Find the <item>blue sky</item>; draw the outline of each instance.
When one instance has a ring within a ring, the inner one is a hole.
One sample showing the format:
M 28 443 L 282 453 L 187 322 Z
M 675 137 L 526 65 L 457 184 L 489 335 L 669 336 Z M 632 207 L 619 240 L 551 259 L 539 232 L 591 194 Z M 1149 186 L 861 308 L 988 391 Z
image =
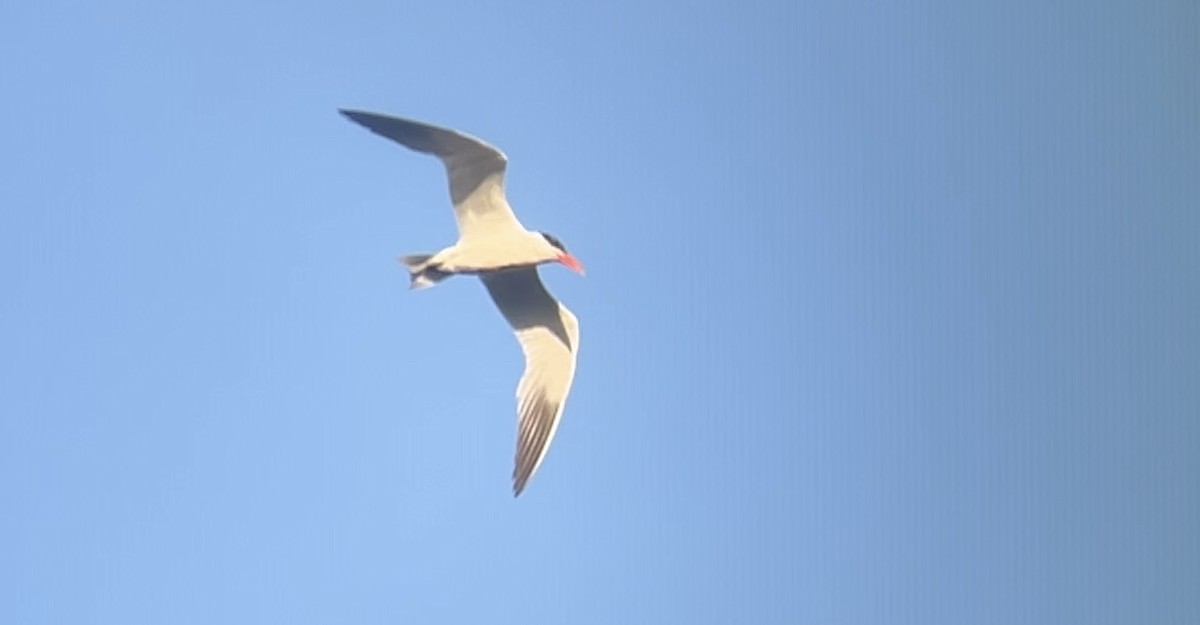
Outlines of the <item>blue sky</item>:
M 1200 8 L 1193 2 L 821 3 L 98 3 L 49 1 L 0 7 L 0 478 L 0 623 L 1200 623 L 1200 129 Z M 509 494 L 520 349 L 477 281 L 461 278 L 412 294 L 395 255 L 439 249 L 456 236 L 440 165 L 369 134 L 338 116 L 338 106 L 372 109 L 454 126 L 498 145 L 509 155 L 508 195 L 525 225 L 557 234 L 588 267 L 587 278 L 547 267 L 544 281 L 581 319 L 582 345 L 574 390 L 547 460 L 519 500 Z

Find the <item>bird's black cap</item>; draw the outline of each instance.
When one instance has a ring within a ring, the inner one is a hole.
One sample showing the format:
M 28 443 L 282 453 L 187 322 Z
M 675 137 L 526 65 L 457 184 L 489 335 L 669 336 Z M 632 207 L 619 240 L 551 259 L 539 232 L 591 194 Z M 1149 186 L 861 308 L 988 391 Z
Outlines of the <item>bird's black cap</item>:
M 544 237 L 549 244 L 565 253 L 567 252 L 565 245 L 563 245 L 561 241 L 552 235 L 548 234 L 544 232 L 539 232 L 543 238 Z

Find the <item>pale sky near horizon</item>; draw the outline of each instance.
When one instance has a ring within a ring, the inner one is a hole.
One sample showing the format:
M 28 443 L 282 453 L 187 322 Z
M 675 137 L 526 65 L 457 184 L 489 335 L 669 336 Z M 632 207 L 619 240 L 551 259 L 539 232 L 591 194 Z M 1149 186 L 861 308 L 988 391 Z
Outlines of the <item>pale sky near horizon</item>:
M 1200 67 L 1200 5 L 1194 2 L 641 3 L 154 3 L 8 2 L 0 18 L 0 506 L 0 623 L 995 623 L 1200 623 Z M 496 144 L 509 155 L 508 196 L 525 225 L 555 234 L 586 264 L 587 277 L 549 266 L 543 280 L 580 319 L 582 339 L 575 385 L 549 456 L 520 499 L 509 492 L 521 351 L 478 281 L 461 277 L 413 294 L 396 256 L 445 247 L 456 236 L 441 165 L 370 134 L 337 114 L 338 107 L 370 109 L 452 126 Z

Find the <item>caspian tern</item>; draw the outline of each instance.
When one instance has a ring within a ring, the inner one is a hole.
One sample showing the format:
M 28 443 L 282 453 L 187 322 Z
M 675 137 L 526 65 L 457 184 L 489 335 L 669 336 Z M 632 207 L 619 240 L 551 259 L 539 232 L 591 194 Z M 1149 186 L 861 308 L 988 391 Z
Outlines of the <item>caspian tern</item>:
M 583 275 L 583 267 L 558 239 L 546 233 L 527 230 L 517 219 L 506 199 L 503 182 L 508 158 L 498 149 L 476 138 L 455 131 L 405 119 L 361 111 L 341 109 L 342 114 L 371 131 L 418 152 L 434 155 L 445 164 L 459 233 L 458 242 L 436 253 L 405 256 L 399 259 L 410 271 L 412 289 L 423 289 L 456 274 L 478 275 L 498 308 L 513 329 L 525 355 L 526 366 L 517 388 L 518 430 L 512 492 L 518 497 L 542 462 L 559 423 L 573 379 L 579 342 L 579 326 L 575 316 L 547 292 L 540 279 L 537 266 L 556 261 Z

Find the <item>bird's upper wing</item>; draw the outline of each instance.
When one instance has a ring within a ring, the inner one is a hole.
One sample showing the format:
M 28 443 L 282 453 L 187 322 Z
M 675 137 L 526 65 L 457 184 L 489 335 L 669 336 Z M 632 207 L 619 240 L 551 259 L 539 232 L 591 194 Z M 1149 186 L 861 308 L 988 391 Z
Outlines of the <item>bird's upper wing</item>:
M 518 415 L 518 431 L 513 478 L 514 495 L 519 495 L 542 461 L 557 428 L 573 379 L 579 340 L 578 322 L 575 316 L 548 293 L 540 280 L 536 266 L 485 274 L 481 278 L 495 303 L 514 330 L 525 356 L 526 367 L 517 389 Z
M 468 238 L 476 233 L 521 226 L 507 202 L 504 190 L 504 176 L 508 160 L 500 150 L 476 138 L 456 131 L 396 117 L 361 111 L 341 109 L 340 113 L 375 133 L 399 143 L 413 150 L 437 156 L 446 166 L 451 197 L 454 205 L 460 238 Z

